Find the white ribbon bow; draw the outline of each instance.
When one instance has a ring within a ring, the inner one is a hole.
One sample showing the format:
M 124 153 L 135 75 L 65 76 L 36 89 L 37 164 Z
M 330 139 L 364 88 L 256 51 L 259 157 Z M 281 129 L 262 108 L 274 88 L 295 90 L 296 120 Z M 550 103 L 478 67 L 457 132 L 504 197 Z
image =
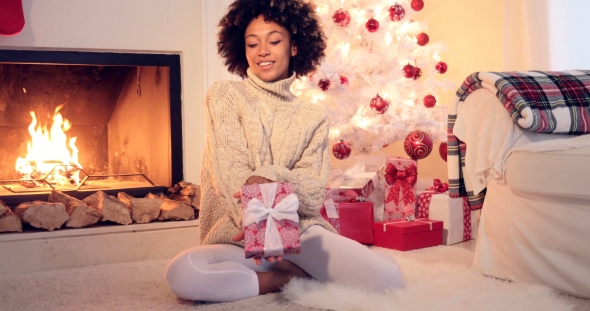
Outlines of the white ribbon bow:
M 244 211 L 244 227 L 267 219 L 265 234 L 264 249 L 264 257 L 277 256 L 281 256 L 284 254 L 283 245 L 276 221 L 286 219 L 298 223 L 300 219 L 297 212 L 299 205 L 298 197 L 292 193 L 284 198 L 272 209 L 278 185 L 277 183 L 259 184 L 264 203 L 255 198 L 249 201 L 247 207 Z
M 332 182 L 330 184 L 330 188 L 335 189 L 339 188 L 341 186 L 345 179 L 354 177 L 353 175 L 361 173 L 365 173 L 365 165 L 362 161 L 343 171 L 340 169 L 332 169 L 330 173 Z

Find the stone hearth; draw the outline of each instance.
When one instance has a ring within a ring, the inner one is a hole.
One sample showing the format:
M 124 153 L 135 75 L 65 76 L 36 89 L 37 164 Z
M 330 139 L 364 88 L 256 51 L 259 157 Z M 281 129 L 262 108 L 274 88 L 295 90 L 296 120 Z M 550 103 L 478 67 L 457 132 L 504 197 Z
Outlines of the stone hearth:
M 114 225 L 77 229 L 64 229 L 51 232 L 29 232 L 0 234 L 0 275 L 18 273 L 23 273 L 80 267 L 111 263 L 171 258 L 182 251 L 191 247 L 199 245 L 199 219 L 187 221 L 153 222 L 148 224 Z

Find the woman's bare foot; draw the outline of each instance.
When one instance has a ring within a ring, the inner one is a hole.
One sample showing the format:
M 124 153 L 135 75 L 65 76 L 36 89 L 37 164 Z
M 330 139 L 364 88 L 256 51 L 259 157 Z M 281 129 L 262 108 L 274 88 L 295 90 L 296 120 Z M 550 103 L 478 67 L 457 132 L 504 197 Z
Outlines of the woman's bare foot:
M 256 272 L 258 277 L 259 283 L 259 294 L 261 295 L 280 291 L 280 288 L 287 283 L 290 279 L 294 277 L 305 278 L 311 278 L 311 276 L 303 270 L 296 265 L 291 262 L 287 260 L 283 260 L 274 264 L 273 269 L 267 272 Z

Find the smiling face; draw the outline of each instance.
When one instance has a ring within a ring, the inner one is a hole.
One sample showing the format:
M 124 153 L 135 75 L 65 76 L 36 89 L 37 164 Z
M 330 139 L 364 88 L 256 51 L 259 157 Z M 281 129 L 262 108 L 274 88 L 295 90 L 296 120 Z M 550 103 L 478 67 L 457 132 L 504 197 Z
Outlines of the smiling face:
M 291 41 L 290 34 L 285 28 L 274 22 L 265 22 L 263 16 L 259 16 L 251 21 L 245 32 L 246 56 L 249 67 L 254 74 L 260 79 L 266 82 L 275 82 L 289 77 L 289 69 L 290 57 L 297 55 L 297 49 Z

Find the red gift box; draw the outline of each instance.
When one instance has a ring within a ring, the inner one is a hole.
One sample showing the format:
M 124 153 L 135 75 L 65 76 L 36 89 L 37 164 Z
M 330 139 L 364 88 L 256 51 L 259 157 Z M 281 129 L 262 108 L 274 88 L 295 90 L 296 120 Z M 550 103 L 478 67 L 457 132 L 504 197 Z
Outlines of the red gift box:
M 241 186 L 241 201 L 243 210 L 244 238 L 244 247 L 246 254 L 246 258 L 259 258 L 273 256 L 282 256 L 300 253 L 299 218 L 297 211 L 300 204 L 294 192 L 294 187 L 292 183 L 282 182 Z
M 374 222 L 373 207 L 373 202 L 357 202 L 355 203 L 338 203 L 338 207 L 340 228 L 340 234 L 345 237 L 349 238 L 363 244 L 369 245 L 373 244 L 374 239 L 373 226 Z
M 377 246 L 404 251 L 442 245 L 442 234 L 443 222 L 441 221 L 423 218 L 411 221 L 405 220 L 394 220 L 378 222 L 374 223 L 374 245 Z
M 383 220 L 388 220 L 403 219 L 409 216 L 414 216 L 416 203 L 417 161 L 411 158 L 395 157 L 386 157 L 385 173 L 384 177 L 386 181 Z

